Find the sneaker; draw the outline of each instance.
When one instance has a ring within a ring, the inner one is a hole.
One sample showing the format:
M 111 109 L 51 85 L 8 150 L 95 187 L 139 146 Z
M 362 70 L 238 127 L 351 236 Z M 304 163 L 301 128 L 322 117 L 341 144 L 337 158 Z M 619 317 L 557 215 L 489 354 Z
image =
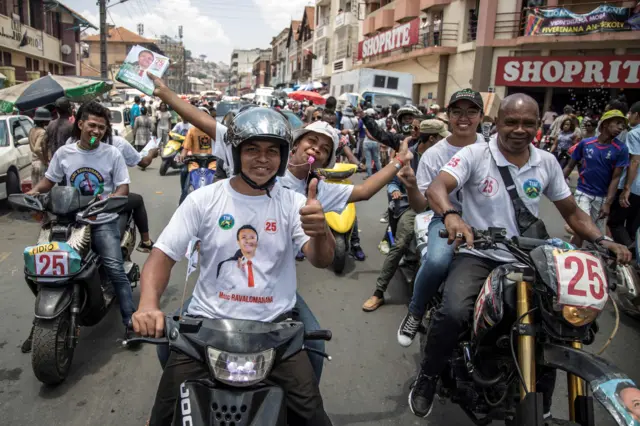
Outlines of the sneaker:
M 378 247 L 381 254 L 386 255 L 389 253 L 390 249 L 389 243 L 385 240 L 384 240 L 379 243 Z
M 400 345 L 404 347 L 409 347 L 412 343 L 419 329 L 421 321 L 419 318 L 408 312 L 401 323 L 397 333 L 397 338 Z
M 34 329 L 33 325 L 30 332 L 30 333 L 28 337 L 23 343 L 21 346 L 21 352 L 24 353 L 30 353 L 32 349 L 32 338 Z
M 360 245 L 355 245 L 351 247 L 351 252 L 356 261 L 364 261 L 366 257 Z
M 302 261 L 306 258 L 305 257 L 304 253 L 300 250 L 296 255 L 296 257 L 295 257 L 297 261 Z
M 388 223 L 388 219 L 384 217 L 381 217 L 379 221 L 381 223 Z
M 426 418 L 431 412 L 436 391 L 436 388 L 438 380 L 437 378 L 427 376 L 421 370 L 411 387 L 411 390 L 408 399 L 410 409 L 413 414 L 419 417 Z
M 154 245 L 154 242 L 150 240 L 149 242 L 145 242 L 141 241 L 138 246 L 137 249 L 137 251 L 145 253 L 150 253 Z

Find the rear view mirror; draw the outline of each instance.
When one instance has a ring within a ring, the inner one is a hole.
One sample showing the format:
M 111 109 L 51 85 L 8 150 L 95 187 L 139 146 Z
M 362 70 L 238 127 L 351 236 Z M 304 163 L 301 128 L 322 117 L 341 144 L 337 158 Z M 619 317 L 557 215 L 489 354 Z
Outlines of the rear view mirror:
M 28 138 L 25 137 L 20 139 L 16 142 L 18 146 L 27 145 L 29 144 Z
M 35 211 L 44 212 L 44 208 L 41 202 L 38 198 L 29 195 L 23 194 L 13 194 L 8 196 L 8 200 L 11 205 L 19 209 L 26 209 Z

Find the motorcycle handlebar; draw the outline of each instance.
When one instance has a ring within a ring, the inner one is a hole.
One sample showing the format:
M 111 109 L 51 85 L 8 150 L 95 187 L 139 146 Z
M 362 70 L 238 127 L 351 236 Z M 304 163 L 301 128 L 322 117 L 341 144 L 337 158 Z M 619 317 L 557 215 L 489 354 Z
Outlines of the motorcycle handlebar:
M 128 339 L 123 341 L 122 344 L 125 347 L 131 344 L 142 343 L 146 343 L 153 344 L 157 345 L 166 344 L 170 341 L 165 337 L 161 338 L 139 337 L 136 337 L 134 338 Z
M 321 340 L 330 341 L 332 338 L 332 332 L 329 330 L 315 330 L 313 331 L 305 332 L 304 339 L 305 340 Z

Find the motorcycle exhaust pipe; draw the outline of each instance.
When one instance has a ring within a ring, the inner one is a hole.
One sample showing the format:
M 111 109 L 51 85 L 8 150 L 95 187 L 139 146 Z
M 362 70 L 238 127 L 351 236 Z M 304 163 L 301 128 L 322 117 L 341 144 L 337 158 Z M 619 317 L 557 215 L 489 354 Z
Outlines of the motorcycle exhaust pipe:
M 78 332 L 77 319 L 81 309 L 80 304 L 80 284 L 76 283 L 74 285 L 71 304 L 70 305 L 70 319 L 69 317 L 70 324 L 69 337 L 68 335 L 69 343 L 70 347 L 75 348 L 77 345 L 78 337 Z

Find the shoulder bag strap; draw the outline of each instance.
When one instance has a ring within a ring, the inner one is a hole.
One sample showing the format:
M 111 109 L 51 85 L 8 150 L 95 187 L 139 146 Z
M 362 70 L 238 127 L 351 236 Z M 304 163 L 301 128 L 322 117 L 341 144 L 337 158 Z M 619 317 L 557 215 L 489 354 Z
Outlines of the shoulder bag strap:
M 524 235 L 529 228 L 537 221 L 539 220 L 527 207 L 520 197 L 517 191 L 516 186 L 510 172 L 509 168 L 505 166 L 497 166 L 506 189 L 511 199 L 515 214 L 517 224 L 521 235 Z

